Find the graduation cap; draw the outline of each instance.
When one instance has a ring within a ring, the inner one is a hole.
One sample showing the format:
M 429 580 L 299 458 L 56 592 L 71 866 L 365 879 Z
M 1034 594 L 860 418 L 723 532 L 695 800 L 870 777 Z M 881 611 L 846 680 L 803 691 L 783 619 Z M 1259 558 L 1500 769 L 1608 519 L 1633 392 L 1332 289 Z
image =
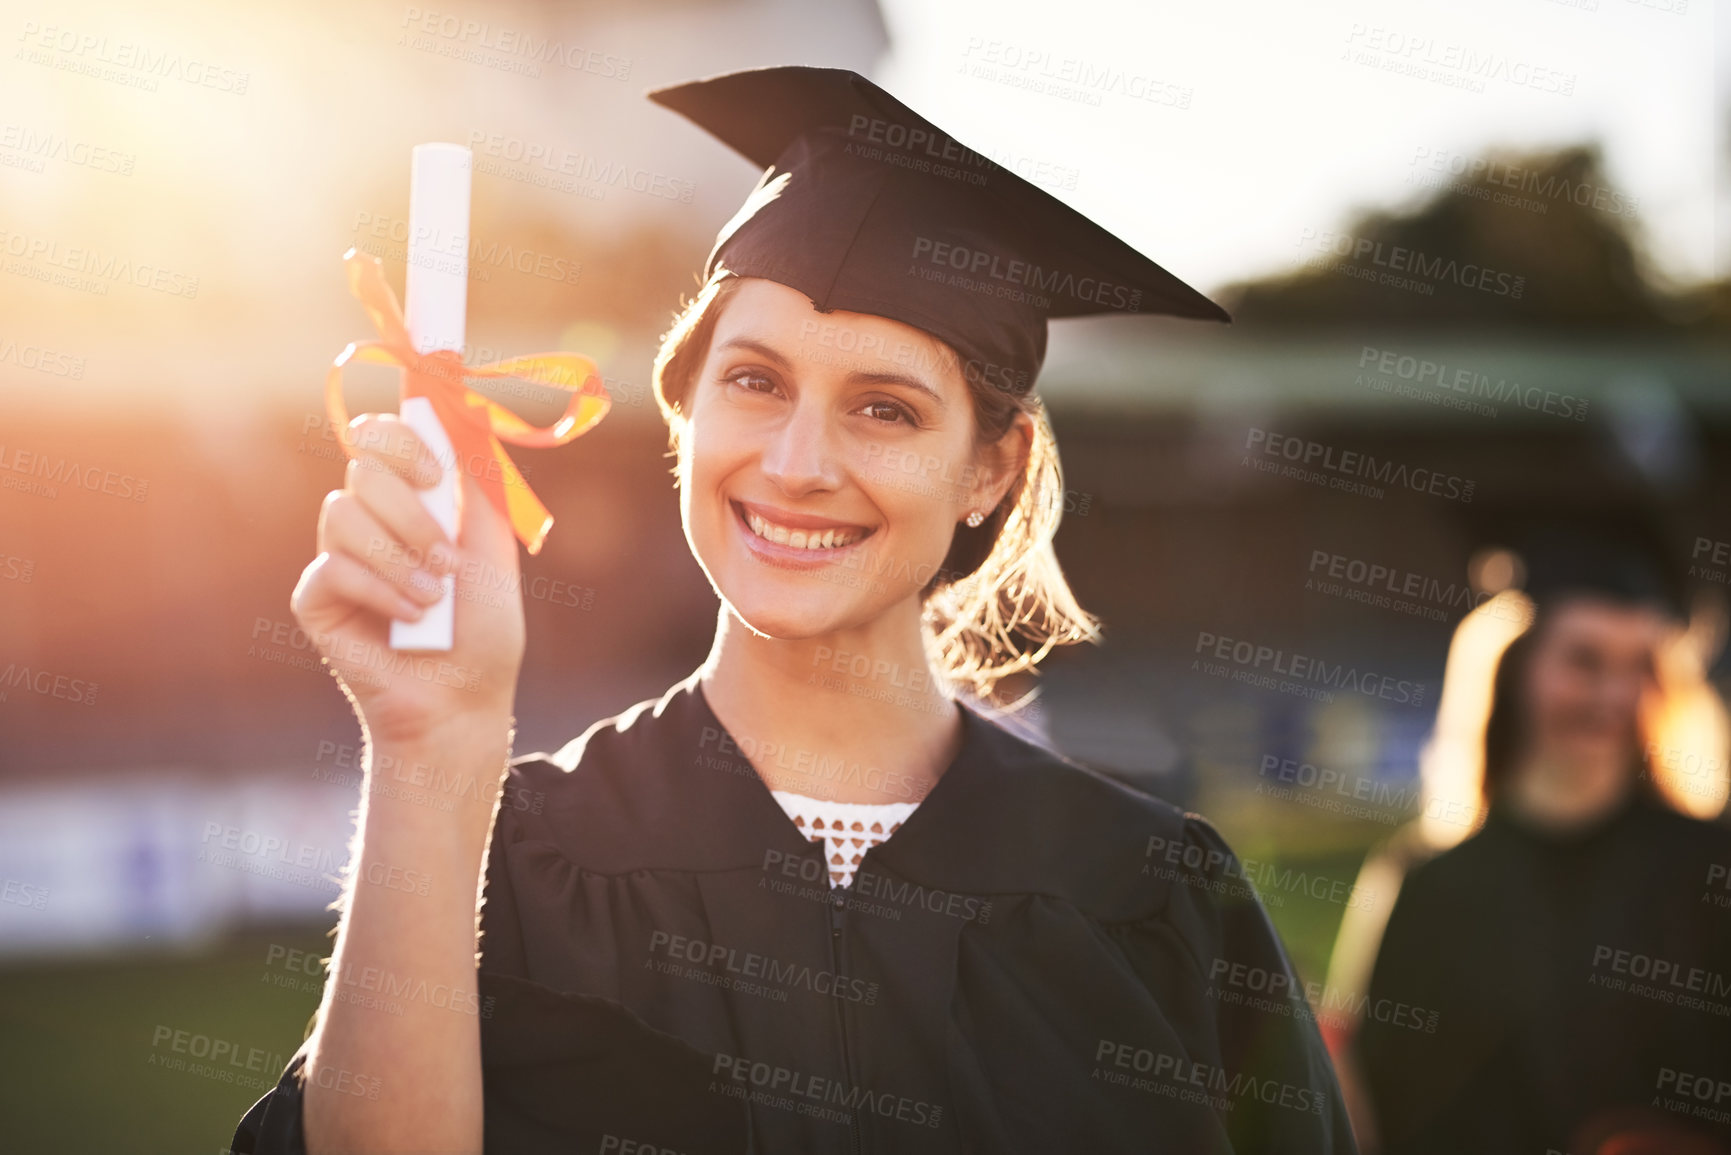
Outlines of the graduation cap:
M 1590 514 L 1552 514 L 1525 518 L 1505 527 L 1499 536 L 1510 543 L 1524 573 L 1516 584 L 1542 607 L 1583 595 L 1628 606 L 1647 606 L 1677 620 L 1687 620 L 1690 611 L 1677 559 L 1654 532 L 1647 518 L 1601 510 Z
M 1071 207 L 976 150 L 968 148 L 872 82 L 850 70 L 787 66 L 743 71 L 655 90 L 649 98 L 685 116 L 766 170 L 756 189 L 718 237 L 704 270 L 772 280 L 804 292 L 820 311 L 842 310 L 882 316 L 911 325 L 943 340 L 961 355 L 965 374 L 1018 394 L 1029 392 L 1045 355 L 1048 318 L 1123 312 L 1230 321 L 1225 310 Z
M 1574 596 L 1591 596 L 1625 605 L 1651 607 L 1679 620 L 1688 617 L 1687 602 L 1668 561 L 1651 544 L 1632 533 L 1597 532 L 1562 529 L 1534 532 L 1521 553 L 1528 569 L 1524 589 L 1540 604 L 1556 602 Z

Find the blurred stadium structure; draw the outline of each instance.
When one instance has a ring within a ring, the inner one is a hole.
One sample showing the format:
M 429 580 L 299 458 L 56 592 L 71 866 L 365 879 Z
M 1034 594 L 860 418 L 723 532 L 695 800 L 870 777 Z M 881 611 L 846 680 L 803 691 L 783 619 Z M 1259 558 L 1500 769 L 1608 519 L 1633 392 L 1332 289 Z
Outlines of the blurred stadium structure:
M 1650 284 L 1619 221 L 1560 196 L 1513 235 L 1498 232 L 1509 209 L 1445 190 L 1409 215 L 1348 223 L 1340 233 L 1480 267 L 1524 270 L 1519 318 L 1481 305 L 1482 292 L 1438 279 L 1426 307 L 1331 267 L 1234 289 L 1236 325 L 1219 331 L 1155 321 L 1075 322 L 1059 327 L 1043 382 L 1068 470 L 1061 554 L 1084 602 L 1108 623 L 1104 647 L 1055 657 L 1029 722 L 1072 756 L 1188 804 L 1255 790 L 1263 758 L 1296 759 L 1376 781 L 1385 800 L 1413 786 L 1452 626 L 1486 595 L 1470 587 L 1467 562 L 1513 520 L 1535 513 L 1592 514 L 1647 526 L 1685 572 L 1698 539 L 1722 540 L 1731 372 L 1725 287 L 1670 298 Z M 10 668 L 76 674 L 99 688 L 101 710 L 8 685 L 0 873 L 50 896 L 42 904 L 0 904 L 0 950 L 23 952 L 201 937 L 243 919 L 317 915 L 334 894 L 359 778 L 355 724 L 285 607 L 323 491 L 339 478 L 336 450 L 308 388 L 299 405 L 262 412 L 228 452 L 197 426 L 94 428 L 86 415 L 43 406 L 17 416 L 43 458 L 123 460 L 153 487 L 143 508 L 85 494 L 11 503 L 9 551 L 54 571 L 6 590 Z M 521 455 L 561 522 L 544 554 L 525 563 L 532 638 L 518 749 L 557 745 L 592 720 L 660 690 L 703 657 L 714 604 L 680 536 L 659 421 L 644 386 L 613 381 L 617 411 L 577 452 Z M 1429 688 L 1416 702 L 1321 688 L 1313 698 L 1218 682 L 1191 668 L 1218 645 L 1204 636 L 1311 654 Z M 1428 467 L 1473 486 L 1463 497 L 1368 476 L 1359 492 L 1329 488 L 1328 454 L 1359 453 L 1413 474 Z M 1590 149 L 1516 160 L 1589 187 L 1605 184 Z M 1292 464 L 1290 446 L 1313 446 L 1310 479 L 1270 476 L 1252 463 Z M 1724 590 L 1723 567 L 1696 564 L 1691 586 L 1709 598 Z M 80 501 L 86 536 L 57 534 L 64 501 Z M 138 559 L 118 571 L 102 557 Z

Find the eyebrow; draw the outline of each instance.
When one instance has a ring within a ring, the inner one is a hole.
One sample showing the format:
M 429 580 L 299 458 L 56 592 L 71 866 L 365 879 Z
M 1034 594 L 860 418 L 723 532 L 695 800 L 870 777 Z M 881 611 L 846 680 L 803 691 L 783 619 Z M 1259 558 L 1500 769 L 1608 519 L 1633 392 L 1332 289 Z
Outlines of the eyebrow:
M 948 404 L 938 392 L 919 378 L 906 374 L 893 372 L 856 370 L 849 373 L 847 379 L 852 384 L 878 384 L 903 386 L 926 396 L 941 409 L 948 409 Z M 786 358 L 772 346 L 754 338 L 741 336 L 732 338 L 718 346 L 718 350 L 740 349 L 753 352 L 785 368 L 790 364 Z

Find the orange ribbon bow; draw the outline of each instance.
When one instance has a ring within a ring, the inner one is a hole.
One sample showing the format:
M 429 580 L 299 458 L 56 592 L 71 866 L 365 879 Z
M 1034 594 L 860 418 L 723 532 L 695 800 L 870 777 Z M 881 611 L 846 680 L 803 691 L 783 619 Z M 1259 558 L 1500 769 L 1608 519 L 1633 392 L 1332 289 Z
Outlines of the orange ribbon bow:
M 590 429 L 610 410 L 610 400 L 594 362 L 570 351 L 534 354 L 472 367 L 464 365 L 457 351 L 416 352 L 398 302 L 385 278 L 379 258 L 352 248 L 343 255 L 351 293 L 362 303 L 381 339 L 350 343 L 333 363 L 326 380 L 326 410 L 348 457 L 355 457 L 342 390 L 342 370 L 353 362 L 399 365 L 403 370 L 401 397 L 427 397 L 452 443 L 458 467 L 474 475 L 499 513 L 506 518 L 531 555 L 538 554 L 554 519 L 521 476 L 500 441 L 534 449 L 566 444 Z M 522 377 L 572 392 L 564 414 L 550 426 L 535 426 L 466 386 L 465 379 L 489 379 Z

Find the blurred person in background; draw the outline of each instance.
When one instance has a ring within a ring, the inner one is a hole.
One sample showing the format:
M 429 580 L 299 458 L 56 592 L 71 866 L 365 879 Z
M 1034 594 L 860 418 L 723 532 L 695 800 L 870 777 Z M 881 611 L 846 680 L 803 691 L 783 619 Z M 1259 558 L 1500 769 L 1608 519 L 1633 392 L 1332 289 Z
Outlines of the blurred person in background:
M 454 814 L 365 791 L 351 880 L 316 1025 L 277 1086 L 242 1119 L 233 1146 L 254 1155 L 368 1151 L 1124 1151 L 1351 1153 L 1355 1148 L 1329 1058 L 1313 1023 L 1211 999 L 1209 969 L 1240 966 L 1295 984 L 1285 951 L 1231 851 L 1206 820 L 1108 781 L 1016 736 L 962 699 L 1099 630 L 1070 594 L 1051 547 L 1064 492 L 1051 431 L 1033 389 L 1051 316 L 1121 311 L 1226 319 L 1216 306 L 1091 221 L 950 137 L 864 78 L 839 70 L 787 68 L 733 74 L 653 94 L 770 171 L 716 242 L 705 286 L 669 331 L 656 365 L 655 391 L 671 430 L 686 538 L 721 602 L 710 659 L 661 697 L 597 723 L 559 752 L 510 758 L 513 698 L 525 641 L 521 599 L 471 597 L 469 568 L 514 575 L 517 543 L 469 477 L 461 543 L 446 542 L 415 497 L 434 478 L 400 421 L 362 417 L 345 489 L 330 494 L 294 608 L 356 703 L 373 764 L 389 759 L 485 788 Z M 382 646 L 388 622 L 436 598 L 438 572 L 459 574 L 454 666 L 480 672 L 476 689 L 350 669 L 348 653 Z M 432 573 L 408 573 L 392 556 L 428 557 Z
M 1526 554 L 1526 595 L 1509 590 L 1479 608 L 1457 631 L 1435 735 L 1425 754 L 1425 811 L 1367 861 L 1359 883 L 1399 892 L 1383 926 L 1366 913 L 1348 917 L 1337 944 L 1328 988 L 1358 1011 L 1356 1029 L 1331 1038 L 1362 1146 L 1387 1155 L 1556 1151 L 1572 1155 L 1731 1151 L 1731 849 L 1731 831 L 1719 819 L 1725 799 L 1725 710 L 1702 675 L 1718 645 L 1718 619 L 1701 613 L 1686 630 L 1679 599 L 1657 566 L 1627 539 L 1564 529 L 1538 535 Z

